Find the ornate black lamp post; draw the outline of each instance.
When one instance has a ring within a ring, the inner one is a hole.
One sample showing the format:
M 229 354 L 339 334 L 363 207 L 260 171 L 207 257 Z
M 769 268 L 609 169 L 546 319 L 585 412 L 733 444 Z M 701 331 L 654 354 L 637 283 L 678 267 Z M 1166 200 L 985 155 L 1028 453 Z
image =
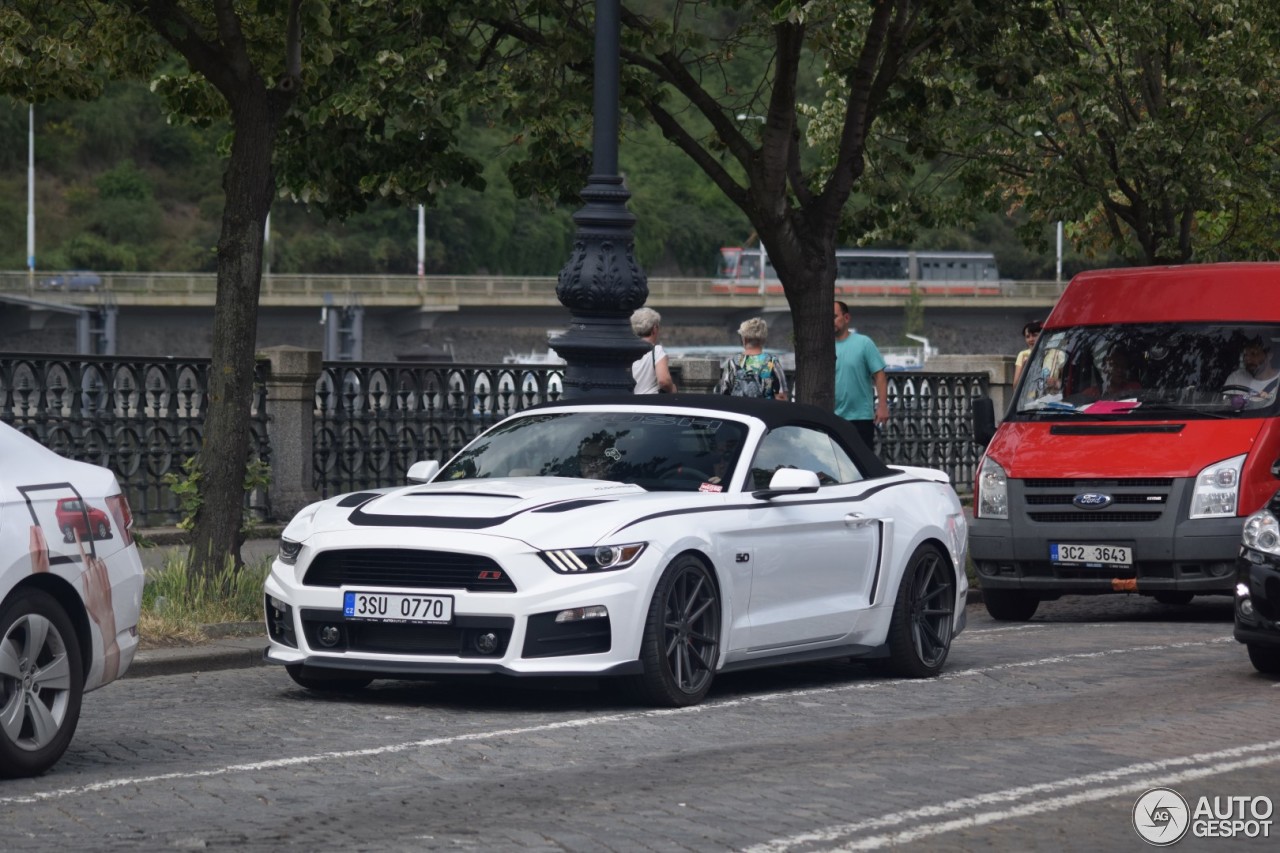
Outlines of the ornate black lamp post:
M 634 259 L 633 215 L 625 207 L 630 194 L 618 172 L 620 0 L 596 0 L 592 172 L 581 194 L 585 206 L 573 215 L 578 228 L 571 257 L 558 276 L 557 297 L 572 313 L 568 331 L 550 341 L 552 346 L 567 361 L 564 382 L 565 398 L 631 391 L 634 387 L 629 365 L 647 351 L 649 345 L 630 332 L 630 314 L 648 300 L 647 278 Z

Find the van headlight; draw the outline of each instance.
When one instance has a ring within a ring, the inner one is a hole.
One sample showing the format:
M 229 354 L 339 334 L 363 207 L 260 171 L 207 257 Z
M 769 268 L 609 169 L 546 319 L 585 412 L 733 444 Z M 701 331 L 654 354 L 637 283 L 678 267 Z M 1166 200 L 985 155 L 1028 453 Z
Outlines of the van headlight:
M 1280 555 L 1280 522 L 1269 510 L 1263 510 L 1249 517 L 1244 524 L 1242 539 L 1244 547 L 1273 555 Z
M 979 468 L 976 480 L 976 493 L 975 505 L 977 518 L 1008 519 L 1009 515 L 1008 504 L 1008 488 L 1007 475 L 1003 467 L 990 458 L 984 456 Z
M 1195 481 L 1189 516 L 1191 519 L 1229 517 L 1235 516 L 1238 503 L 1239 489 L 1241 471 L 1247 455 L 1244 454 L 1209 465 L 1199 472 Z

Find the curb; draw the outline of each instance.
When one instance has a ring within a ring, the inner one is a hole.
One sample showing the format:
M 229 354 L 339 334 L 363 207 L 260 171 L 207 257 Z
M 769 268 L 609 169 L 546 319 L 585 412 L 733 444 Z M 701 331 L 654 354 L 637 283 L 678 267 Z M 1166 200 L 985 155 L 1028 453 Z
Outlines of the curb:
M 267 645 L 265 630 L 260 635 L 222 638 L 201 645 L 138 650 L 124 678 L 134 678 L 181 674 L 192 674 L 265 665 L 263 652 Z

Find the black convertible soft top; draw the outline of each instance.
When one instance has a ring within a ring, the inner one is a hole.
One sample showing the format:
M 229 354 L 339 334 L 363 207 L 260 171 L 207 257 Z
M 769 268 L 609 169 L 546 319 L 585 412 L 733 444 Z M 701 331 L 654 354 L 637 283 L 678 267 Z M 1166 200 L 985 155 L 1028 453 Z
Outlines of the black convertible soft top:
M 710 394 L 659 394 L 638 395 L 630 394 L 617 394 L 575 397 L 533 407 L 538 410 L 571 406 L 631 407 L 637 406 L 672 407 L 692 407 L 716 410 L 758 418 L 770 429 L 791 425 L 820 427 L 836 437 L 867 478 L 887 476 L 893 473 L 863 442 L 851 424 L 833 413 L 808 404 Z

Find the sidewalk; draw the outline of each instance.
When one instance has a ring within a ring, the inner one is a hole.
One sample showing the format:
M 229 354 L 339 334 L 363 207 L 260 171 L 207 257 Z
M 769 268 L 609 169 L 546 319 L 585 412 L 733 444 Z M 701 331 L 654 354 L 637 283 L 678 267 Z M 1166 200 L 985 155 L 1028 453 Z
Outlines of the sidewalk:
M 268 643 L 265 627 L 260 621 L 210 626 L 205 630 L 214 636 L 206 642 L 198 645 L 139 650 L 124 677 L 144 677 L 203 672 L 263 665 L 263 651 Z M 187 533 L 173 526 L 169 528 L 146 528 L 138 531 L 138 539 L 148 545 L 139 549 L 144 569 L 150 571 L 163 568 L 170 557 L 185 549 Z M 249 564 L 272 556 L 277 550 L 280 525 L 260 525 L 255 531 L 255 538 L 247 539 L 241 551 L 242 558 Z

